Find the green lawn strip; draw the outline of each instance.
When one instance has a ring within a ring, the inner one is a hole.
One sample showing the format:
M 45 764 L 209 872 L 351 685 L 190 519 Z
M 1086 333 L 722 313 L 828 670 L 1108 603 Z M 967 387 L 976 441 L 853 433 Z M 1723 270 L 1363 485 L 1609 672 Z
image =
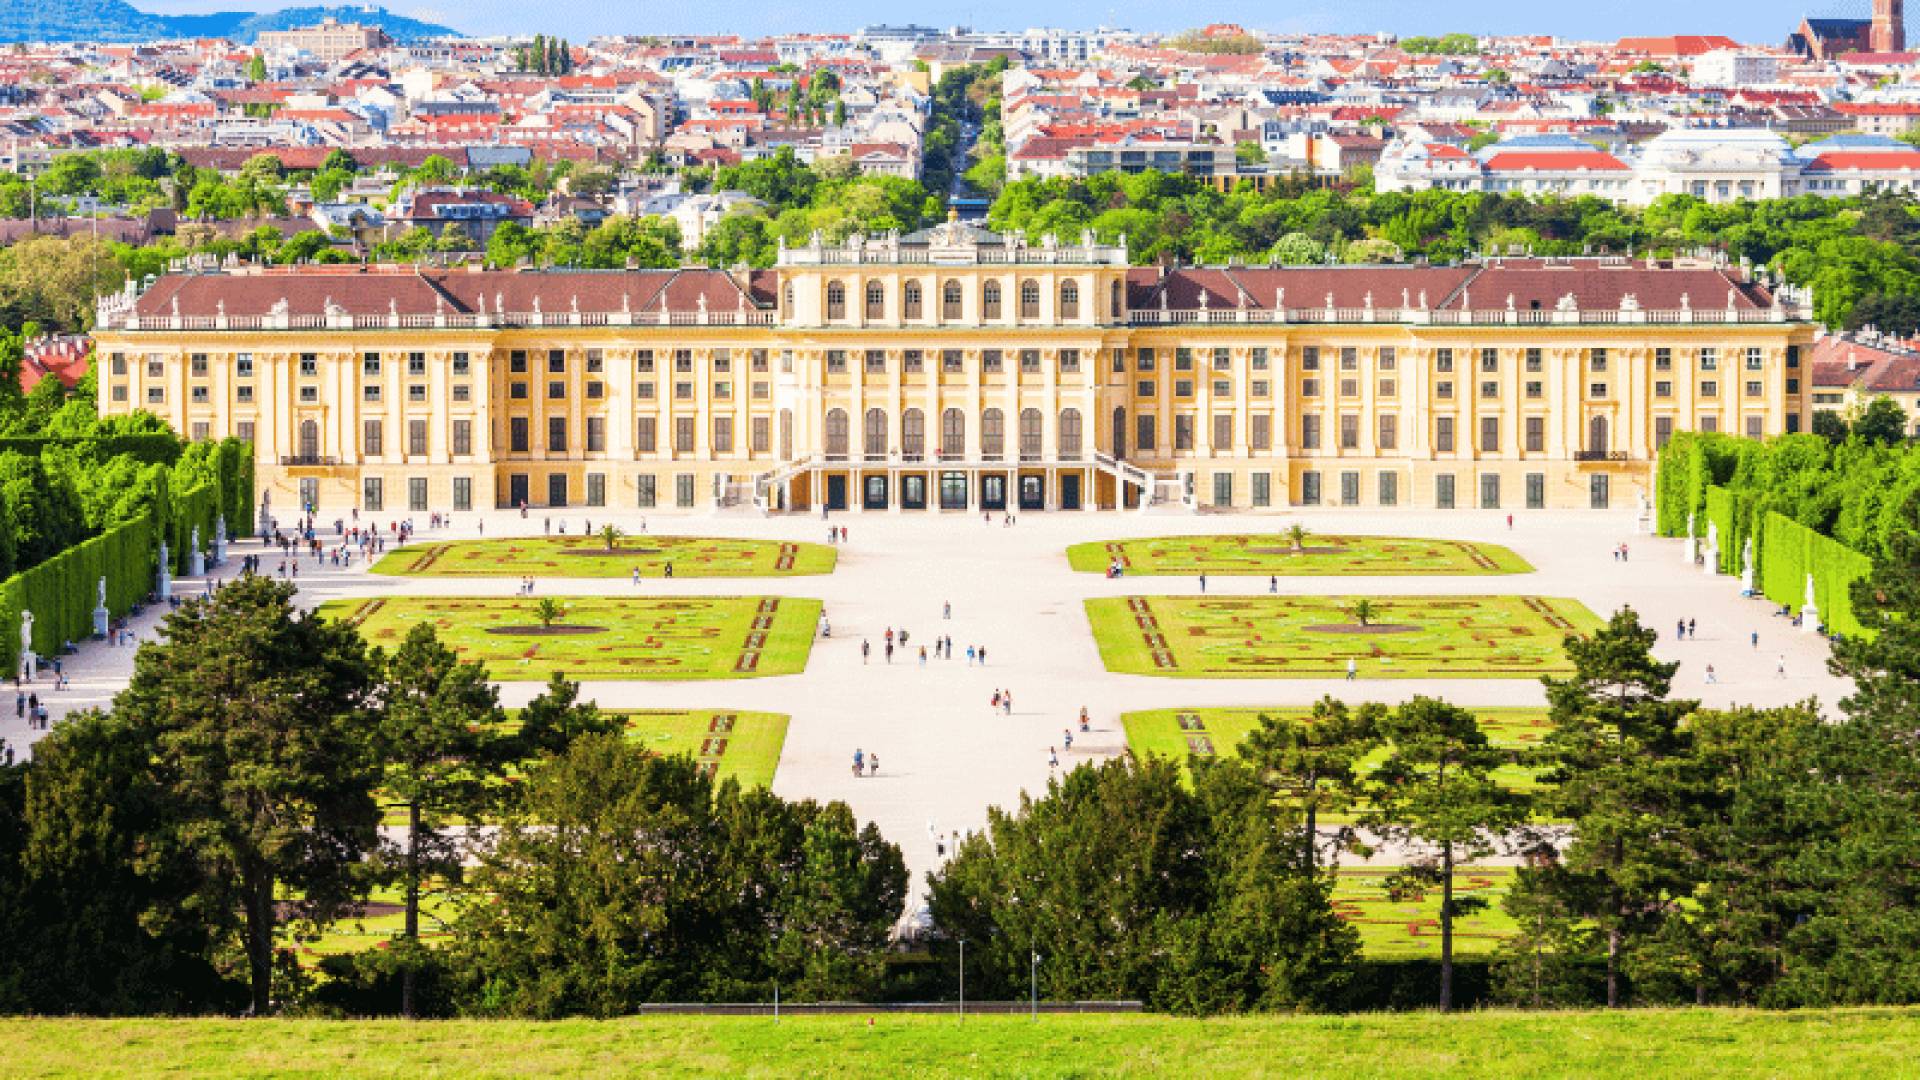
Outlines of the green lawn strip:
M 1185 765 L 1192 755 L 1207 756 L 1234 754 L 1245 737 L 1259 726 L 1262 714 L 1304 721 L 1311 713 L 1308 709 L 1296 707 L 1273 708 L 1211 708 L 1150 710 L 1123 714 L 1121 718 L 1129 746 L 1137 756 L 1162 755 Z M 1550 727 L 1545 708 L 1489 707 L 1472 709 L 1489 741 L 1497 747 L 1519 750 L 1537 750 Z M 1502 766 L 1493 774 L 1498 782 L 1514 791 L 1531 792 L 1539 787 L 1539 768 L 1515 764 Z M 1361 762 L 1362 771 L 1370 771 L 1386 758 L 1387 750 L 1383 747 Z M 1344 823 L 1351 819 L 1337 815 L 1326 818 L 1330 824 Z M 1181 717 L 1189 718 L 1183 728 Z
M 686 754 L 705 764 L 711 764 L 716 781 L 735 779 L 744 787 L 770 787 L 781 755 L 789 719 L 786 714 L 720 709 L 688 710 L 610 710 L 602 710 L 626 719 L 627 734 L 654 752 L 667 755 Z M 407 816 L 404 805 L 391 803 L 383 796 L 383 823 L 392 826 L 405 825 Z M 518 722 L 516 710 L 504 731 L 515 731 Z M 507 778 L 517 778 L 520 768 L 508 769 Z
M 1510 549 L 1496 544 L 1456 540 L 1384 536 L 1308 535 L 1298 552 L 1283 533 L 1174 536 L 1089 542 L 1070 546 L 1067 553 L 1072 570 L 1102 573 L 1117 559 L 1129 575 L 1167 575 L 1332 576 L 1371 575 L 1391 576 L 1512 574 L 1533 572 L 1533 567 Z
M 1505 595 L 1445 596 L 1143 596 L 1088 599 L 1085 607 L 1106 668 L 1112 672 L 1175 677 L 1340 678 L 1351 659 L 1362 678 L 1535 678 L 1572 671 L 1561 642 L 1568 633 L 1589 633 L 1602 624 L 1582 603 L 1572 599 Z M 1352 611 L 1362 599 L 1374 609 L 1364 628 Z
M 546 536 L 415 543 L 389 553 L 371 568 L 374 573 L 399 576 L 628 578 L 637 568 L 643 578 L 663 578 L 670 563 L 675 578 L 793 576 L 832 573 L 837 561 L 837 548 L 818 544 L 780 541 L 639 534 L 620 538 L 611 554 L 599 536 Z
M 794 674 L 805 668 L 821 606 L 819 600 L 749 596 L 741 597 L 560 597 L 566 611 L 556 626 L 589 628 L 584 633 L 542 633 L 535 611 L 538 600 L 528 597 L 458 598 L 408 597 L 329 601 L 319 611 L 354 623 L 371 644 L 394 649 L 415 622 L 432 621 L 444 642 L 466 659 L 483 662 L 491 678 L 502 681 L 545 680 L 557 672 L 573 680 L 699 680 Z
M 1873 1078 L 1911 1074 L 1913 1047 L 1920 1042 L 1920 1009 L 1819 1010 L 1680 1009 L 1661 1010 L 1263 1015 L 1201 1019 L 1155 1015 L 968 1016 L 886 1015 L 847 1015 L 763 1017 L 654 1016 L 605 1021 L 340 1021 L 309 1019 L 23 1019 L 0 1021 L 11 1076 L 151 1077 L 160 1074 L 349 1076 L 414 1080 L 426 1076 L 497 1077 L 537 1075 L 793 1077 L 1270 1076 L 1434 1076 L 1565 1078 L 1671 1076 Z
M 373 890 L 362 913 L 324 926 L 317 933 L 296 935 L 292 927 L 281 923 L 276 932 L 283 945 L 296 949 L 301 965 L 312 968 L 329 956 L 344 955 L 385 947 L 404 930 L 404 896 L 401 889 L 396 886 Z M 420 924 L 421 941 L 429 945 L 439 944 L 449 937 L 449 926 L 455 914 L 454 894 L 438 884 L 423 884 Z

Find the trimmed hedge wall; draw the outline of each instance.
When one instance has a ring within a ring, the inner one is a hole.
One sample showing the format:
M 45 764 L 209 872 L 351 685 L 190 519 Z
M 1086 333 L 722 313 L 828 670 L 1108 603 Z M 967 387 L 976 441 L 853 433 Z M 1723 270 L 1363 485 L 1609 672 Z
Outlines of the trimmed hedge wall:
M 154 527 L 150 519 L 140 519 L 120 526 L 85 541 L 0 583 L 0 655 L 5 657 L 9 671 L 17 671 L 20 657 L 19 629 L 23 610 L 34 613 L 33 642 L 35 651 L 43 656 L 57 655 L 64 641 L 86 641 L 92 634 L 99 578 L 107 579 L 107 608 L 117 619 L 152 592 L 156 575 Z
M 1867 557 L 1774 511 L 1765 515 L 1762 530 L 1765 554 L 1760 583 L 1766 598 L 1799 610 L 1804 603 L 1807 575 L 1812 574 L 1815 596 L 1822 622 L 1833 634 L 1858 635 L 1864 632 L 1852 609 L 1851 583 L 1872 573 L 1872 562 Z

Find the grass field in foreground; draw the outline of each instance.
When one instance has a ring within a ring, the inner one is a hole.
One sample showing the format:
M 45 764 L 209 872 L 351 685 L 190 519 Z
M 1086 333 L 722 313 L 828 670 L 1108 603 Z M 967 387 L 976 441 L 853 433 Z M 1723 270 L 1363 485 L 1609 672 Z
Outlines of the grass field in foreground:
M 814 575 L 833 572 L 838 551 L 826 545 L 795 542 L 640 534 L 621 538 L 610 553 L 599 536 L 557 536 L 467 540 L 414 544 L 389 553 L 372 567 L 374 573 L 403 576 L 628 578 L 637 568 L 643 578 L 664 578 L 670 565 L 673 577 L 741 577 Z
M 1389 575 L 1393 576 L 1509 574 L 1531 572 L 1533 567 L 1510 549 L 1494 544 L 1454 540 L 1380 536 L 1307 535 L 1301 549 L 1295 552 L 1288 538 L 1279 533 L 1175 536 L 1082 543 L 1068 548 L 1069 563 L 1075 571 L 1102 572 L 1117 559 L 1129 575 L 1217 575 L 1310 576 Z
M 821 606 L 818 600 L 748 596 L 655 598 L 565 597 L 566 615 L 555 625 L 568 631 L 544 633 L 535 614 L 537 600 L 526 597 L 465 598 L 407 597 L 326 602 L 319 611 L 354 623 L 370 643 L 390 650 L 398 646 L 414 622 L 433 621 L 443 642 L 467 660 L 482 661 L 493 680 L 545 680 L 556 671 L 573 680 L 722 679 L 797 673 L 805 668 Z
M 1413 1013 L 1342 1016 L 1254 1016 L 1200 1020 L 1161 1016 L 1004 1016 L 877 1016 L 782 1017 L 651 1017 L 604 1021 L 71 1020 L 0 1020 L 9 1076 L 149 1077 L 160 1074 L 395 1077 L 400 1078 L 552 1075 L 785 1077 L 1284 1076 L 1657 1077 L 1888 1077 L 1914 1074 L 1913 1047 L 1920 1044 L 1920 1010 L 1769 1011 L 1720 1009 L 1647 1011 Z
M 1360 677 L 1534 678 L 1571 671 L 1561 643 L 1567 633 L 1592 631 L 1601 623 L 1583 604 L 1571 599 L 1524 596 L 1143 596 L 1088 599 L 1085 606 L 1106 668 L 1119 673 L 1189 677 L 1342 678 L 1351 659 Z M 1365 627 L 1352 613 L 1363 598 L 1374 608 Z

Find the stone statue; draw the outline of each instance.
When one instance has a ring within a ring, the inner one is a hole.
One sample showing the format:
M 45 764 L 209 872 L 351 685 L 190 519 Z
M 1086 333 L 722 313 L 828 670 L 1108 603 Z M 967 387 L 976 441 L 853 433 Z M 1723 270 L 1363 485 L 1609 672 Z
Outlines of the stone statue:
M 1800 612 L 1802 630 L 1809 633 L 1817 632 L 1820 624 L 1819 619 L 1820 614 L 1816 601 L 1815 583 L 1812 574 L 1807 574 L 1806 578 L 1804 604 Z
M 205 573 L 205 556 L 201 549 L 199 528 L 196 524 L 191 532 L 189 548 L 189 563 L 188 572 L 190 577 L 202 577 Z
M 103 576 L 98 580 L 97 597 L 97 605 L 93 612 L 93 628 L 94 636 L 98 638 L 105 638 L 109 632 L 109 626 L 111 614 L 107 606 L 107 579 Z
M 37 669 L 37 658 L 32 648 L 32 633 L 35 617 L 30 610 L 22 610 L 21 621 L 20 676 L 24 681 L 31 682 Z
M 223 565 L 226 560 L 226 548 L 228 540 L 227 528 L 224 513 L 217 517 L 213 542 L 213 562 L 215 566 Z
M 1700 543 L 1695 531 L 1695 516 L 1691 511 L 1688 516 L 1684 554 L 1687 564 L 1692 565 L 1700 560 Z
M 107 604 L 107 583 L 106 579 L 103 575 L 98 581 L 97 592 L 97 607 L 105 608 Z
M 158 554 L 158 572 L 155 593 L 158 600 L 164 603 L 172 598 L 172 587 L 170 553 L 165 540 L 159 543 Z
M 1719 559 L 1720 555 L 1718 527 L 1716 522 L 1708 522 L 1706 545 L 1703 562 L 1703 571 L 1710 576 L 1719 573 Z
M 1743 595 L 1752 596 L 1755 590 L 1754 542 L 1750 534 L 1744 544 L 1742 554 L 1741 588 Z

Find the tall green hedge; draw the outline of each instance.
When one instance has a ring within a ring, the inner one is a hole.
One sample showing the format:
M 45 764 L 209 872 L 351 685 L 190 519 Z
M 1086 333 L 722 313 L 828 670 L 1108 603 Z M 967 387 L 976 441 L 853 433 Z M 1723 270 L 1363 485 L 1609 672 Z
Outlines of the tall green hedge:
M 152 520 L 144 518 L 117 527 L 81 543 L 0 583 L 0 655 L 5 657 L 8 671 L 18 670 L 22 611 L 34 613 L 33 646 L 43 656 L 55 656 L 65 641 L 83 641 L 91 636 L 100 577 L 107 579 L 107 608 L 117 618 L 151 593 L 155 582 L 156 542 Z
M 1697 527 L 1704 538 L 1709 525 L 1716 527 L 1719 546 L 1717 572 L 1738 574 L 1740 554 L 1736 538 L 1736 527 L 1732 493 L 1724 488 L 1710 485 L 1705 492 L 1704 514 Z
M 1807 576 L 1811 574 L 1821 621 L 1832 634 L 1857 635 L 1864 632 L 1852 609 L 1851 583 L 1871 573 L 1873 563 L 1867 557 L 1776 512 L 1766 514 L 1761 529 L 1765 554 L 1760 583 L 1766 598 L 1798 610 L 1804 605 Z

